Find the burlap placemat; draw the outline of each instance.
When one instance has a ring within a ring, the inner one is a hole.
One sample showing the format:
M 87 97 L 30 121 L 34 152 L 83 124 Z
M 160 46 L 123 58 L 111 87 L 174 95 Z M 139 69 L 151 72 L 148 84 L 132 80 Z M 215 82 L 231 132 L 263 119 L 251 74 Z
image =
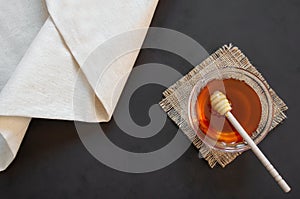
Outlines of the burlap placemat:
M 188 108 L 188 100 L 193 87 L 201 78 L 203 74 L 215 69 L 215 68 L 234 67 L 241 68 L 254 74 L 265 84 L 269 91 L 273 100 L 274 110 L 274 116 L 270 130 L 271 130 L 284 120 L 287 116 L 283 113 L 288 109 L 286 105 L 272 89 L 264 78 L 250 62 L 246 56 L 236 47 L 230 45 L 225 45 L 207 58 L 207 59 L 197 66 L 186 75 L 162 93 L 165 98 L 159 104 L 168 115 L 180 128 L 188 137 L 199 151 L 203 158 L 208 161 L 208 164 L 213 168 L 217 163 L 223 167 L 224 167 L 235 159 L 241 152 L 230 153 L 228 152 L 221 152 L 207 147 L 197 136 L 190 125 L 188 120 L 188 116 L 187 112 Z

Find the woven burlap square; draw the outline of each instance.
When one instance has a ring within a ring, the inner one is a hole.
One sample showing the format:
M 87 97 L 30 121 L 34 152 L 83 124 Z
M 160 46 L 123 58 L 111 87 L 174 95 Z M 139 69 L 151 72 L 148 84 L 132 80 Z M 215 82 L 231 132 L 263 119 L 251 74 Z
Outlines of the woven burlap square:
M 188 100 L 193 87 L 201 78 L 203 73 L 204 73 L 215 68 L 234 67 L 242 68 L 256 75 L 267 87 L 273 99 L 274 111 L 274 116 L 270 130 L 270 131 L 285 119 L 287 117 L 283 112 L 287 110 L 287 106 L 271 88 L 265 79 L 249 61 L 247 57 L 236 47 L 229 45 L 225 45 L 210 56 L 186 75 L 162 93 L 165 98 L 159 104 L 168 115 L 188 137 L 199 151 L 203 158 L 208 161 L 209 166 L 213 168 L 217 163 L 223 167 L 224 167 L 242 153 L 235 153 L 223 152 L 216 150 L 214 150 L 205 145 L 197 136 L 189 124 L 187 111 Z

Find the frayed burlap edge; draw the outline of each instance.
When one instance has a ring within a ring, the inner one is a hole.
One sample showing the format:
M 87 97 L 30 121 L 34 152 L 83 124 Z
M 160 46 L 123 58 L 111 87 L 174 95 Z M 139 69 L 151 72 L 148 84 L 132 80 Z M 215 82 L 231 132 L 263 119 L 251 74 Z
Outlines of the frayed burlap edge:
M 212 149 L 208 147 L 199 139 L 191 128 L 187 120 L 185 119 L 186 117 L 181 115 L 176 104 L 180 100 L 177 95 L 172 95 L 178 89 L 182 86 L 184 87 L 187 82 L 190 85 L 194 85 L 196 81 L 192 79 L 195 75 L 199 73 L 208 66 L 212 64 L 218 67 L 222 67 L 231 66 L 235 67 L 242 68 L 254 74 L 265 84 L 269 91 L 273 100 L 274 110 L 274 117 L 270 131 L 274 128 L 286 118 L 286 116 L 284 113 L 288 108 L 281 98 L 272 90 L 267 82 L 263 77 L 257 70 L 250 62 L 246 56 L 236 47 L 229 44 L 230 45 L 225 45 L 210 56 L 186 75 L 162 93 L 165 98 L 159 103 L 162 108 L 168 115 L 181 129 L 187 136 L 192 142 L 199 151 L 204 159 L 207 160 L 210 167 L 213 168 L 217 163 L 223 167 L 224 167 L 235 159 L 235 158 L 242 153 L 234 153 L 222 152 Z M 184 100 L 187 99 L 185 95 Z M 190 87 L 186 89 L 192 89 Z

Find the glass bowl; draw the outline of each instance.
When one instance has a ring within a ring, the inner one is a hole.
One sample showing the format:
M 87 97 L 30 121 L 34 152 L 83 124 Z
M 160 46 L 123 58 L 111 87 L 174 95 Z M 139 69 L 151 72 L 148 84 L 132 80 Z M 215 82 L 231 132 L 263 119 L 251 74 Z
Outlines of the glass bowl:
M 253 89 L 259 98 L 261 105 L 261 115 L 259 123 L 256 131 L 252 132 L 251 137 L 257 145 L 266 136 L 269 131 L 271 127 L 272 122 L 274 113 L 273 106 L 273 101 L 268 89 L 266 85 L 254 74 L 250 72 L 240 68 L 232 67 L 228 66 L 228 67 L 221 68 L 202 74 L 202 78 L 198 81 L 197 81 L 190 94 L 188 102 L 188 117 L 189 123 L 191 127 L 202 142 L 203 142 L 208 146 L 214 149 L 226 152 L 241 152 L 249 149 L 250 148 L 245 141 L 230 143 L 214 139 L 207 135 L 200 129 L 199 124 L 197 109 L 196 109 L 198 97 L 201 91 L 210 81 L 215 80 L 234 79 L 239 80 L 244 82 Z M 224 121 L 223 123 L 220 125 L 224 125 Z

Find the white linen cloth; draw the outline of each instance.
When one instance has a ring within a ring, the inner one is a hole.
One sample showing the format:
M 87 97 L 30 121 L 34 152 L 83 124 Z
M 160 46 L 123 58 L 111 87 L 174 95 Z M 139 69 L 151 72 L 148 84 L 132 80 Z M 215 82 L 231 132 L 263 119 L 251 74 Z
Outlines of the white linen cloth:
M 140 28 L 144 28 L 149 26 L 157 4 L 159 0 L 132 0 L 128 1 L 118 0 L 46 0 L 47 6 L 50 15 L 18 65 L 16 69 L 12 61 L 1 62 L 0 82 L 4 85 L 0 93 L 0 170 L 4 170 L 15 157 L 31 118 L 44 118 L 98 122 L 109 121 L 111 117 L 119 97 L 138 54 L 138 51 L 129 53 L 113 62 L 107 70 L 105 66 L 101 66 L 101 61 L 94 57 L 91 64 L 85 64 L 90 55 L 97 47 L 111 38 L 125 32 Z M 7 42 L 7 38 L 14 37 L 16 32 L 20 36 L 34 23 L 20 19 L 20 23 L 12 30 L 7 33 L 7 28 L 4 24 L 11 25 L 5 20 L 13 20 L 18 14 L 18 10 L 27 9 L 33 5 L 37 0 L 24 1 L 20 0 L 13 0 L 13 3 L 9 2 L 2 3 L 9 9 L 1 8 L 1 26 L 0 30 L 1 42 Z M 41 11 L 43 6 L 40 2 L 40 12 L 34 17 L 36 21 L 44 21 L 45 15 Z M 13 49 L 15 45 L 11 43 L 6 45 Z M 74 106 L 80 105 L 74 113 Z M 1 57 L 5 57 L 5 53 L 1 52 Z M 81 67 L 83 73 L 77 73 Z M 100 80 L 99 73 L 104 73 Z M 142 41 L 137 41 L 142 46 Z M 29 34 L 28 38 L 35 33 Z M 3 71 L 8 71 L 4 75 Z M 19 3 L 23 6 L 18 7 Z

